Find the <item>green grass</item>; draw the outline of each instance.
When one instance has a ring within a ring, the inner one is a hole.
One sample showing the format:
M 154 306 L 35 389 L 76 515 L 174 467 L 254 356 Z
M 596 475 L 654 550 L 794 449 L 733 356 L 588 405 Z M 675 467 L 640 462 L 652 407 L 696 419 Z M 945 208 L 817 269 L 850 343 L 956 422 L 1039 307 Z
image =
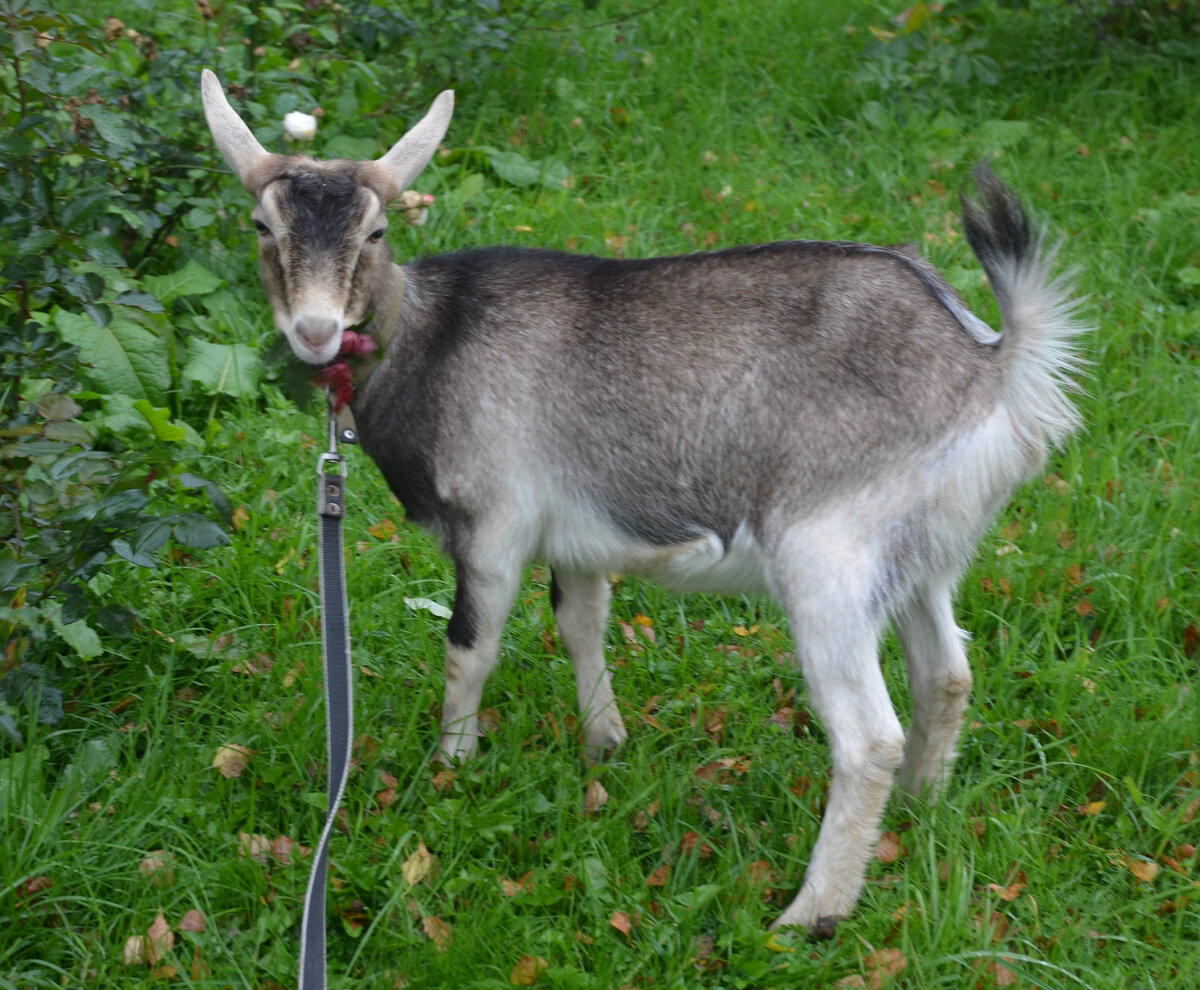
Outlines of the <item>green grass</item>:
M 430 539 L 409 526 L 372 466 L 352 450 L 346 538 L 357 690 L 358 761 L 333 849 L 329 964 L 334 986 L 506 988 L 524 955 L 545 961 L 535 986 L 586 989 L 876 985 L 884 961 L 904 959 L 893 987 L 1191 988 L 1200 969 L 1200 866 L 1187 853 L 1200 834 L 1200 699 L 1197 695 L 1200 309 L 1195 40 L 1156 50 L 1121 38 L 1094 44 L 1065 12 L 1046 20 L 985 5 L 978 32 L 1002 70 L 995 85 L 920 78 L 910 62 L 889 75 L 862 54 L 871 26 L 895 30 L 890 6 L 738 1 L 664 6 L 587 30 L 523 33 L 491 85 L 461 90 L 449 148 L 500 147 L 569 167 L 572 188 L 508 186 L 470 153 L 452 156 L 418 180 L 439 199 L 429 226 L 394 233 L 402 256 L 500 242 L 639 256 L 799 236 L 916 242 L 986 316 L 996 312 L 957 223 L 955 194 L 976 161 L 986 157 L 1059 236 L 1097 327 L 1082 397 L 1086 429 L 1019 493 L 981 544 L 958 599 L 977 683 L 956 771 L 940 805 L 890 806 L 883 827 L 900 838 L 897 858 L 873 864 L 863 901 L 830 942 L 767 938 L 765 926 L 797 890 L 818 825 L 829 759 L 820 723 L 810 718 L 779 608 L 760 598 L 676 596 L 631 580 L 616 586 L 608 644 L 630 744 L 605 765 L 588 767 L 576 739 L 572 676 L 555 637 L 544 570 L 532 569 L 505 635 L 503 660 L 485 694 L 490 729 L 479 757 L 447 776 L 434 776 L 444 622 L 404 599 L 453 600 L 453 573 Z M 265 988 L 294 986 L 305 858 L 246 855 L 241 833 L 311 845 L 320 830 L 324 751 L 312 485 L 322 423 L 269 389 L 263 403 L 226 407 L 203 466 L 240 510 L 231 545 L 152 572 L 114 566 L 111 576 L 140 615 L 137 628 L 90 663 L 62 658 L 69 717 L 53 727 L 24 723 L 25 749 L 1 753 L 0 987 L 162 985 Z M 270 327 L 244 240 L 198 240 L 184 249 L 233 280 L 246 301 L 246 340 L 265 341 Z M 159 968 L 123 963 L 123 948 L 161 913 L 173 928 L 192 909 L 204 916 L 204 932 L 178 931 Z M 244 774 L 227 780 L 209 765 L 227 743 L 253 751 Z M 899 653 L 889 641 L 884 662 L 899 710 L 909 706 Z M 602 808 L 585 812 L 584 795 L 594 780 L 609 794 Z M 170 866 L 147 874 L 142 862 L 161 849 Z M 405 122 L 379 117 L 383 145 Z M 437 863 L 419 875 L 421 843 Z M 230 209 L 249 209 L 230 181 Z M 964 41 L 942 21 L 943 46 Z

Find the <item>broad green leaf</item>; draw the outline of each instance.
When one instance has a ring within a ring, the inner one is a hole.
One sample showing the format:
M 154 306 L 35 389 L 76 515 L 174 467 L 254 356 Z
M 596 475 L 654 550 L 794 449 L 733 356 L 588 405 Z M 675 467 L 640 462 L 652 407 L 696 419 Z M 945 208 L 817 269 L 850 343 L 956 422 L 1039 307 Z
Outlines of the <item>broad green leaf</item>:
M 134 143 L 134 135 L 129 131 L 120 115 L 110 109 L 96 105 L 85 105 L 78 108 L 77 113 L 81 116 L 92 120 L 99 135 L 107 142 L 122 151 L 130 149 Z
M 141 413 L 150 424 L 159 440 L 170 443 L 183 443 L 187 441 L 188 435 L 184 427 L 178 424 L 171 422 L 169 409 L 155 406 L 145 400 L 138 400 L 133 404 L 135 409 Z
M 539 183 L 552 188 L 560 188 L 569 177 L 569 171 L 563 163 L 557 160 L 532 161 L 514 151 L 505 151 L 485 147 L 481 149 L 486 155 L 493 169 L 502 180 L 516 186 L 523 187 L 533 186 Z
M 182 372 L 184 378 L 196 382 L 210 395 L 222 394 L 237 397 L 247 397 L 255 394 L 262 371 L 261 357 L 251 348 L 242 344 L 222 344 L 201 340 L 192 340 L 189 347 L 190 357 Z
M 60 311 L 55 313 L 55 324 L 64 340 L 78 347 L 81 375 L 100 392 L 116 393 L 161 403 L 169 386 L 170 376 L 164 343 L 151 330 L 127 318 L 117 316 L 106 326 L 101 326 L 88 316 Z
M 50 620 L 52 627 L 62 640 L 70 646 L 81 659 L 88 660 L 99 656 L 104 652 L 98 634 L 85 623 L 82 619 L 67 623 L 62 621 L 60 610 L 57 603 L 53 603 L 54 608 L 50 604 L 43 606 L 43 610 Z
M 168 305 L 177 298 L 184 296 L 209 294 L 219 288 L 223 284 L 223 280 L 193 260 L 189 260 L 182 268 L 171 274 L 159 276 L 147 276 L 142 279 L 143 286 L 163 303 Z
M 114 303 L 154 313 L 163 313 L 165 308 L 160 300 L 147 293 L 138 291 L 126 291 L 118 294 L 113 301 Z
M 47 748 L 39 745 L 16 753 L 0 761 L 0 820 L 9 822 L 16 818 L 33 819 L 39 817 L 45 805 L 45 786 L 43 766 L 49 755 Z
M 201 516 L 189 513 L 179 518 L 172 531 L 175 539 L 185 546 L 198 549 L 205 549 L 228 544 L 230 541 L 228 536 L 219 525 Z

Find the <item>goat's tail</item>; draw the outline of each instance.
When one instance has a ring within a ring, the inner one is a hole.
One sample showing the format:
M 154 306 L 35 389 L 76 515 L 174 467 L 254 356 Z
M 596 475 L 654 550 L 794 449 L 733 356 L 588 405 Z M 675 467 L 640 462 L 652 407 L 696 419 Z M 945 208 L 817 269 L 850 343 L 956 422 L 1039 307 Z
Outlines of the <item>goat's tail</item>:
M 1005 366 L 1004 395 L 1008 407 L 1027 436 L 1058 446 L 1080 423 L 1080 416 L 1067 394 L 1077 388 L 1072 378 L 1085 364 L 1076 347 L 1075 339 L 1090 328 L 1077 318 L 1080 301 L 1072 293 L 1069 276 L 1052 276 L 1051 269 L 1056 249 L 1045 249 L 1042 238 L 1034 236 L 1020 200 L 982 163 L 972 174 L 981 200 L 962 197 L 964 225 L 968 241 L 988 276 L 1003 317 L 1003 334 L 999 345 Z

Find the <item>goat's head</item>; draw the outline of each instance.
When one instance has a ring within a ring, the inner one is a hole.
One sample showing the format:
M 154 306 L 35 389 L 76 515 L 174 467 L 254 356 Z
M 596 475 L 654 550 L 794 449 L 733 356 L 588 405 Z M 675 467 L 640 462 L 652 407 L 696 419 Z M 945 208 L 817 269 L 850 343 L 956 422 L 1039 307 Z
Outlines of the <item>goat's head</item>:
M 261 277 L 273 309 L 275 323 L 298 358 L 313 365 L 325 364 L 338 354 L 343 330 L 361 321 L 378 303 L 373 294 L 389 282 L 380 275 L 392 262 L 384 236 L 387 224 L 386 208 L 428 163 L 449 125 L 454 103 L 451 90 L 438 95 L 427 115 L 379 159 L 369 162 L 337 161 L 319 162 L 307 157 L 267 153 L 229 103 L 214 73 L 205 69 L 201 81 L 204 110 L 215 143 L 237 177 L 257 201 L 251 216 L 259 237 Z

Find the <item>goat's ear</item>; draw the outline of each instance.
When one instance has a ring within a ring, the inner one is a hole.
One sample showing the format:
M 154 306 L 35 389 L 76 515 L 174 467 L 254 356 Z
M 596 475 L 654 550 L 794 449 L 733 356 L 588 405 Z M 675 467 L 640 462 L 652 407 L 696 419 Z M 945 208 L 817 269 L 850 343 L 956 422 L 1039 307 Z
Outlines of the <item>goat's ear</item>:
M 203 69 L 201 77 L 202 99 L 207 122 L 216 145 L 235 174 L 250 193 L 255 194 L 264 183 L 266 170 L 262 166 L 273 157 L 255 138 L 249 128 L 229 103 L 215 74 L 210 69 Z
M 431 159 L 447 129 L 454 109 L 454 92 L 447 89 L 438 96 L 425 116 L 397 142 L 385 155 L 368 166 L 374 184 L 385 202 L 389 202 L 405 190 Z

